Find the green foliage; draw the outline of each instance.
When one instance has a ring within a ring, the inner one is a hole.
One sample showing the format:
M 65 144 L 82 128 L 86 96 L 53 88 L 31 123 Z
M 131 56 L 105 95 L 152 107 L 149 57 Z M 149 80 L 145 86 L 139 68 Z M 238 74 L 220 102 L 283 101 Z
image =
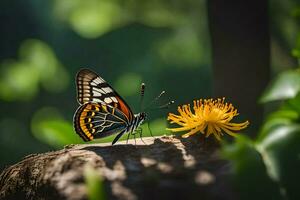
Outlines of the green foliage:
M 7 60 L 2 62 L 0 66 L 0 72 L 1 70 L 0 79 L 0 98 L 7 101 L 11 101 L 15 100 L 19 101 L 32 99 L 37 93 L 40 85 L 45 89 L 51 92 L 60 92 L 64 90 L 67 86 L 69 81 L 69 77 L 64 68 L 57 59 L 54 53 L 50 47 L 45 43 L 39 40 L 30 39 L 23 42 L 19 50 L 19 60 Z
M 249 138 L 238 136 L 234 144 L 230 145 L 225 145 L 223 152 L 225 157 L 233 162 L 234 178 L 233 180 L 238 190 L 241 199 L 250 199 L 248 200 L 257 199 L 281 199 L 279 188 L 273 180 L 268 176 L 267 172 L 266 167 L 260 154 L 256 149 L 254 143 Z
M 292 98 L 296 96 L 299 93 L 300 89 L 300 72 L 297 68 L 297 70 L 292 70 L 286 71 L 278 75 L 272 82 L 267 90 L 265 91 L 260 100 L 260 102 L 265 103 L 276 100 L 280 100 Z
M 300 177 L 299 172 L 300 162 L 299 158 L 300 152 L 300 124 L 292 124 L 294 125 L 281 126 L 275 129 L 268 134 L 262 141 L 257 143 L 257 149 L 261 154 L 263 158 L 268 170 L 268 174 L 273 180 L 277 182 L 282 192 L 282 196 L 286 197 L 289 199 L 299 199 L 298 182 Z
M 150 2 L 146 1 L 130 0 L 132 1 L 110 0 L 88 0 L 84 1 L 72 0 L 56 0 L 54 3 L 54 11 L 60 20 L 65 21 L 79 34 L 83 37 L 90 38 L 98 37 L 123 26 L 136 22 L 144 24 L 153 27 L 176 27 L 193 22 L 194 16 L 189 14 L 190 10 L 184 9 L 189 7 L 194 8 L 197 8 L 203 5 L 195 1 L 193 1 L 172 3 L 167 1 L 155 0 Z M 196 12 L 192 14 L 196 15 Z
M 125 73 L 120 76 L 119 76 L 114 85 L 115 85 L 115 89 L 118 91 L 122 91 L 123 96 L 130 96 L 136 94 L 139 89 L 142 82 L 142 79 L 140 75 L 135 73 Z
M 142 125 L 141 126 L 143 130 L 143 136 L 151 136 L 150 133 L 150 129 L 153 135 L 153 136 L 157 136 L 165 134 L 172 134 L 168 131 L 166 131 L 167 126 L 167 122 L 165 118 L 158 118 L 158 119 L 150 121 L 148 125 L 145 123 Z M 149 129 L 148 127 L 149 124 Z
M 291 70 L 281 73 L 270 85 L 261 98 L 261 102 L 268 102 L 276 100 L 281 100 L 282 102 L 276 110 L 269 114 L 264 123 L 257 138 L 254 141 L 247 138 L 240 137 L 232 144 L 228 144 L 224 146 L 225 157 L 232 161 L 234 165 L 234 172 L 235 182 L 239 190 L 242 199 L 299 199 L 298 182 L 300 178 L 299 167 L 300 169 L 300 158 L 299 160 L 300 151 L 300 97 L 299 93 L 300 79 L 299 69 Z
M 84 168 L 84 175 L 86 186 L 88 198 L 90 200 L 105 200 L 106 198 L 105 194 L 103 181 L 100 175 L 99 174 L 92 166 L 88 165 Z
M 135 23 L 139 23 L 154 28 L 168 28 L 172 30 L 170 36 L 164 38 L 158 42 L 153 44 L 155 49 L 163 61 L 173 66 L 184 67 L 197 67 L 204 62 L 208 63 L 209 52 L 207 49 L 208 42 L 204 38 L 208 37 L 206 25 L 206 11 L 204 1 L 196 1 L 192 0 L 183 2 L 175 2 L 158 0 L 150 1 L 146 1 L 132 0 L 128 1 L 114 0 L 88 0 L 84 1 L 72 0 L 56 0 L 53 4 L 53 14 L 61 22 L 68 25 L 78 34 L 84 38 L 91 39 L 105 36 L 104 35 Z M 200 25 L 198 19 L 202 19 Z
M 32 130 L 33 134 L 37 139 L 50 145 L 55 148 L 61 148 L 65 145 L 70 144 L 74 144 L 83 143 L 80 137 L 75 133 L 71 122 L 64 120 L 58 110 L 54 108 L 46 108 L 41 109 L 34 114 L 32 121 Z
M 211 92 L 210 53 L 206 15 L 205 1 L 190 0 L 181 2 L 154 0 L 155 1 L 89 0 L 84 1 L 76 0 L 30 1 L 4 0 L 0 4 L 5 10 L 1 23 L 2 31 L 0 53 L 0 140 L 3 148 L 13 156 L 2 155 L 0 161 L 0 167 L 19 160 L 26 154 L 42 152 L 59 148 L 66 144 L 83 142 L 73 129 L 72 117 L 77 107 L 74 79 L 77 71 L 84 66 L 95 71 L 111 84 L 130 106 L 135 113 L 140 111 L 139 87 L 141 82 L 145 82 L 147 86 L 145 94 L 145 106 L 162 90 L 167 90 L 166 95 L 154 107 L 173 99 L 179 104 L 200 96 L 210 96 Z M 147 111 L 150 126 L 154 135 L 166 134 L 165 128 L 166 124 L 165 119 L 167 112 L 175 110 L 175 106 L 167 110 Z M 95 140 L 89 143 L 111 142 L 115 135 L 106 138 Z M 143 125 L 143 137 L 151 136 L 147 126 Z M 124 135 L 121 139 L 126 140 L 128 135 Z M 53 111 L 41 112 L 47 108 Z
M 240 196 L 244 199 L 298 199 L 299 197 L 297 184 L 300 177 L 298 172 L 300 165 L 299 161 L 300 145 L 300 125 L 290 124 L 292 125 L 281 125 L 275 128 L 271 129 L 265 137 L 258 140 L 253 141 L 247 138 L 240 137 L 232 144 L 226 144 L 223 150 L 225 157 L 233 162 L 234 169 L 234 181 L 238 189 Z
M 288 109 L 283 106 L 279 110 L 275 111 L 269 115 L 265 121 L 265 122 L 262 127 L 259 135 L 258 136 L 257 140 L 260 141 L 268 135 L 270 131 L 277 128 L 278 127 L 284 125 L 291 125 L 295 123 L 299 118 L 299 112 L 298 112 L 294 110 Z
M 54 11 L 57 16 L 63 21 L 67 21 L 74 30 L 79 34 L 84 37 L 89 38 L 93 38 L 98 37 L 127 23 L 128 17 L 122 11 L 120 6 L 116 1 L 100 0 L 88 0 L 84 1 L 72 0 L 58 0 L 54 2 Z
M 187 66 L 190 67 L 197 67 L 202 61 L 206 59 L 205 56 L 205 48 L 199 44 L 201 43 L 200 39 L 195 31 L 191 27 L 187 26 L 175 31 L 170 38 L 163 40 L 157 45 L 157 49 L 159 54 L 164 62 L 169 63 L 175 67 L 182 68 Z

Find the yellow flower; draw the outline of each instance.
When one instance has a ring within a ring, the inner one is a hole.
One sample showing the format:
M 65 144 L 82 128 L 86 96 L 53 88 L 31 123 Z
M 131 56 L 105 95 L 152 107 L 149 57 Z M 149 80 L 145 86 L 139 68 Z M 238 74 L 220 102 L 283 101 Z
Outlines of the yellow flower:
M 194 105 L 193 107 L 194 113 L 192 113 L 190 105 L 191 104 L 179 106 L 178 108 L 179 116 L 169 112 L 168 119 L 171 124 L 175 123 L 183 127 L 175 128 L 169 128 L 167 129 L 173 132 L 186 131 L 190 131 L 181 137 L 186 138 L 198 132 L 200 132 L 207 137 L 211 135 L 220 140 L 224 132 L 231 136 L 235 136 L 235 132 L 245 128 L 249 125 L 248 121 L 241 123 L 232 123 L 230 122 L 234 117 L 238 115 L 237 111 L 232 104 L 225 103 L 225 98 L 221 99 L 220 98 L 215 100 L 211 99 L 199 100 L 194 100 Z

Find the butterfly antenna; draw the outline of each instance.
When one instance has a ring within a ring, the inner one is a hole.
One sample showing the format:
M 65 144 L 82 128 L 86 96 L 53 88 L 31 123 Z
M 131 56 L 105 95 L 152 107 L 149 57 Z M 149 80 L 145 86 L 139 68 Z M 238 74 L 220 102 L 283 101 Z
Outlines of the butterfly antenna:
M 152 108 L 151 111 L 156 110 L 164 109 L 169 108 L 173 103 L 174 105 L 175 101 L 171 101 L 167 103 L 155 108 Z
M 162 91 L 157 97 L 153 99 L 145 109 L 145 110 L 149 108 L 151 107 L 149 106 L 152 106 L 154 102 L 158 101 L 161 97 L 161 96 L 165 94 L 165 91 Z
M 160 109 L 168 108 L 173 104 L 176 102 L 172 100 L 172 101 L 169 102 L 158 107 Z
M 143 111 L 143 110 L 144 104 L 143 106 L 144 99 L 145 87 L 145 83 L 143 83 L 141 84 L 140 93 L 140 110 Z

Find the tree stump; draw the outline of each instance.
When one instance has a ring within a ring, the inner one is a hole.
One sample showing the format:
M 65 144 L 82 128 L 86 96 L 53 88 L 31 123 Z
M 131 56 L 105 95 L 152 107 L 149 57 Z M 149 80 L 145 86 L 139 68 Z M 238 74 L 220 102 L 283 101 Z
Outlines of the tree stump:
M 126 142 L 119 142 L 112 147 L 110 143 L 100 144 L 70 145 L 61 150 L 28 156 L 18 163 L 7 168 L 0 174 L 0 199 L 88 199 L 87 190 L 84 175 L 84 170 L 86 166 L 91 166 L 103 178 L 104 189 L 107 199 L 126 199 L 130 200 L 143 199 L 236 199 L 230 183 L 228 179 L 230 167 L 228 162 L 219 158 L 218 143 L 201 137 L 194 137 L 186 139 L 177 138 L 173 136 L 162 136 L 155 138 L 143 138 L 146 144 L 139 139 L 135 142 L 130 139 L 127 145 Z

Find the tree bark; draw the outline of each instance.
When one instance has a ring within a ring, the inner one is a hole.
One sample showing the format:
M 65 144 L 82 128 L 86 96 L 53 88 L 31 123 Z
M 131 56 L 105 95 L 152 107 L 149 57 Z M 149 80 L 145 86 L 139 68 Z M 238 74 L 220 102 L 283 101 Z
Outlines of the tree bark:
M 212 46 L 212 53 L 214 80 L 214 94 L 218 97 L 225 97 L 237 107 L 242 116 L 250 121 L 252 130 L 252 136 L 256 136 L 258 128 L 262 122 L 263 116 L 263 107 L 257 103 L 259 98 L 269 81 L 270 77 L 270 41 L 268 15 L 268 0 L 262 0 L 245 1 L 235 0 L 207 0 L 209 24 Z
M 0 199 L 87 199 L 87 191 L 83 172 L 86 166 L 92 166 L 100 176 L 102 176 L 107 199 L 208 199 L 235 199 L 234 193 L 228 180 L 229 163 L 219 158 L 218 143 L 199 137 L 195 137 L 183 140 L 170 136 L 163 136 L 155 139 L 151 138 L 144 138 L 145 144 L 139 139 L 135 146 L 132 140 L 128 144 L 121 142 L 114 146 L 110 144 L 98 144 L 76 145 L 68 146 L 61 150 L 28 156 L 18 163 L 7 168 L 0 174 Z

